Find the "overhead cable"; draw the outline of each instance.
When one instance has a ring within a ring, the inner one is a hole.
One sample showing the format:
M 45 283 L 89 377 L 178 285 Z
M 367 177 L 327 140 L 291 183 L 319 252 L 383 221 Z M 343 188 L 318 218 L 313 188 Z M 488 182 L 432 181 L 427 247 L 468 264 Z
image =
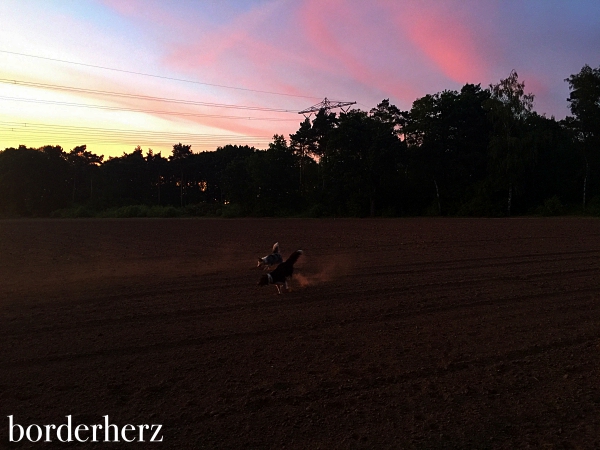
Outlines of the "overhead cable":
M 85 93 L 118 97 L 139 99 L 151 101 L 156 101 L 180 104 L 205 106 L 223 108 L 259 111 L 264 111 L 288 113 L 297 113 L 293 110 L 261 107 L 240 105 L 203 102 L 179 99 L 174 99 L 116 92 L 72 87 L 61 85 L 48 84 L 6 79 L 0 79 L 0 83 L 55 90 L 71 92 Z
M 38 131 L 61 133 L 80 133 L 97 134 L 102 136 L 111 135 L 115 136 L 124 135 L 128 136 L 135 135 L 154 137 L 169 137 L 178 138 L 185 137 L 208 138 L 222 138 L 226 139 L 237 138 L 267 138 L 267 136 L 259 136 L 232 134 L 189 133 L 181 132 L 169 132 L 146 130 L 130 130 L 110 128 L 83 127 L 81 126 L 69 126 L 50 124 L 44 124 L 24 122 L 10 122 L 0 121 L 0 129 L 18 131 L 27 131 L 29 132 Z
M 0 50 L 0 53 L 4 53 L 9 54 L 45 60 L 100 69 L 113 71 L 150 77 L 175 81 L 195 84 L 222 88 L 239 90 L 260 93 L 275 95 L 303 98 L 317 99 L 321 97 L 307 96 L 269 91 L 258 90 L 254 89 L 216 84 L 208 83 L 185 79 L 164 76 L 120 69 L 103 66 L 89 64 L 53 58 L 10 51 Z
M 140 112 L 163 115 L 170 115 L 190 117 L 217 118 L 222 118 L 238 120 L 276 121 L 297 121 L 297 119 L 271 118 L 267 118 L 243 116 L 234 116 L 210 114 L 191 113 L 171 111 L 163 111 L 140 109 L 116 107 L 110 106 L 82 104 L 78 103 L 54 101 L 50 100 L 32 99 L 13 97 L 0 96 L 0 100 L 24 102 L 42 104 L 78 107 L 116 111 Z

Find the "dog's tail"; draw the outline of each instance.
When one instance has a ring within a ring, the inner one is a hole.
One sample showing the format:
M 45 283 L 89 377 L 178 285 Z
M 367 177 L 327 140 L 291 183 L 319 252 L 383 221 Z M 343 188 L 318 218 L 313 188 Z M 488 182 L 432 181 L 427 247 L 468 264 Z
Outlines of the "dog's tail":
M 272 252 L 273 253 L 279 253 L 279 243 L 277 242 L 273 245 Z
M 298 250 L 293 253 L 290 256 L 286 261 L 286 263 L 293 265 L 303 253 L 303 251 L 302 250 Z

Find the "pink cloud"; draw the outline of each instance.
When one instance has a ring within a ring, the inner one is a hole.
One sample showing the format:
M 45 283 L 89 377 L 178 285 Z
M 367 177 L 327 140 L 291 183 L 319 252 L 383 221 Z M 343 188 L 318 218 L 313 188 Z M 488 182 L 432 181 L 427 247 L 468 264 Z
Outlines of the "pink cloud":
M 221 97 L 215 101 L 262 106 L 285 105 L 289 108 L 301 109 L 315 102 L 311 100 L 268 96 L 251 90 L 278 92 L 295 96 L 324 96 L 341 100 L 362 100 L 364 108 L 372 107 L 383 98 L 389 98 L 404 109 L 417 98 L 439 90 L 456 88 L 465 83 L 483 83 L 495 82 L 505 56 L 500 51 L 500 39 L 494 21 L 497 3 L 465 3 L 457 1 L 408 0 L 401 3 L 377 0 L 367 3 L 356 0 L 333 0 L 325 2 L 314 0 L 264 2 L 240 12 L 232 9 L 230 14 L 221 13 L 221 21 L 212 23 L 202 16 L 186 17 L 181 10 L 168 11 L 161 3 L 150 2 L 151 8 L 137 0 L 122 1 L 102 0 L 121 14 L 152 21 L 159 26 L 176 18 L 167 19 L 171 13 L 177 16 L 178 38 L 162 40 L 163 67 L 210 84 L 241 87 L 249 90 L 204 89 L 205 94 Z M 232 129 L 242 129 L 224 121 L 211 121 L 213 125 Z
M 302 34 L 312 45 L 311 51 L 320 53 L 321 65 L 334 69 L 337 77 L 348 77 L 361 84 L 363 89 L 371 90 L 378 89 L 385 97 L 390 95 L 405 101 L 412 100 L 417 92 L 413 86 L 403 80 L 399 74 L 391 72 L 382 66 L 381 60 L 386 58 L 385 53 L 390 49 L 387 45 L 395 36 L 388 36 L 388 42 L 384 41 L 378 33 L 366 27 L 363 18 L 368 13 L 381 16 L 386 11 L 378 9 L 376 4 L 364 4 L 360 2 L 353 4 L 340 0 L 325 3 L 315 0 L 309 0 L 304 3 L 299 15 Z
M 328 95 L 324 79 L 336 79 L 339 86 L 339 75 L 344 69 L 331 62 L 331 58 L 316 47 L 319 43 L 309 42 L 306 46 L 305 37 L 306 33 L 298 32 L 295 11 L 285 11 L 289 14 L 282 24 L 282 12 L 275 7 L 266 5 L 234 17 L 228 22 L 215 29 L 208 30 L 189 31 L 187 42 L 174 42 L 170 44 L 164 62 L 165 66 L 173 67 L 214 84 L 241 86 L 251 89 L 274 91 L 291 95 L 302 96 Z M 353 72 L 361 71 L 362 67 L 354 61 Z M 344 78 L 348 77 L 348 73 L 343 73 Z M 182 25 L 190 29 L 189 25 Z
M 349 70 L 353 76 L 360 80 L 368 81 L 372 80 L 373 76 L 370 70 L 353 53 L 342 46 L 334 34 L 327 20 L 328 17 L 336 15 L 342 3 L 340 0 L 324 3 L 311 0 L 306 3 L 300 14 L 304 35 L 313 45 L 313 48 L 323 54 L 324 58 L 332 68 L 341 63 L 343 69 Z
M 476 30 L 474 24 L 475 20 L 471 21 L 469 15 L 456 3 L 446 3 L 420 2 L 407 4 L 401 11 L 396 11 L 396 22 L 402 29 L 407 37 L 437 69 L 450 79 L 458 83 L 476 82 L 485 79 L 489 76 L 489 69 L 485 54 L 490 50 L 482 48 L 481 30 Z
M 135 23 L 143 24 L 146 32 L 150 35 L 155 34 L 158 43 L 162 43 L 170 40 L 186 40 L 187 27 L 205 29 L 211 26 L 210 22 L 201 16 L 186 17 L 184 12 L 180 11 L 179 5 L 173 8 L 174 3 L 163 2 L 159 0 L 97 0 L 103 5 L 117 14 Z
M 306 96 L 312 93 L 303 89 L 294 79 L 281 74 L 290 66 L 302 70 L 308 65 L 315 65 L 302 55 L 289 51 L 282 39 L 270 41 L 260 34 L 271 32 L 277 34 L 278 16 L 279 12 L 273 5 L 266 5 L 234 17 L 227 23 L 210 30 L 198 30 L 185 24 L 187 37 L 186 42 L 173 42 L 168 45 L 163 65 L 194 75 L 211 84 L 229 85 L 264 91 L 279 92 L 291 95 Z
M 154 2 L 146 0 L 100 0 L 100 3 L 124 17 L 135 19 L 143 18 L 152 20 L 158 23 L 167 24 L 174 26 L 178 23 L 175 18 L 168 10 L 155 5 Z
M 176 26 L 176 21 L 168 12 L 156 7 L 152 2 L 141 0 L 99 0 L 100 3 L 110 10 L 123 17 L 129 19 L 137 20 L 142 19 L 149 20 L 166 25 L 172 26 Z
M 122 15 L 131 17 L 136 16 L 139 12 L 143 10 L 144 2 L 141 0 L 100 0 L 101 3 L 117 12 Z
M 368 41 L 362 46 L 355 46 L 356 40 L 351 37 L 359 30 L 363 37 L 371 34 L 361 20 L 363 11 L 356 12 L 342 0 L 327 3 L 311 1 L 298 3 L 284 2 L 273 2 L 261 5 L 232 17 L 229 21 L 218 26 L 199 27 L 191 21 L 181 20 L 178 26 L 179 34 L 186 38 L 163 42 L 166 55 L 163 59 L 164 67 L 191 75 L 210 84 L 230 85 L 300 96 L 312 96 L 345 97 L 338 92 L 360 90 L 378 98 L 393 96 L 410 102 L 418 91 L 387 68 L 383 69 L 364 61 L 378 46 L 378 42 Z M 144 17 L 160 24 L 162 12 L 157 10 L 151 13 L 139 11 L 140 3 L 135 1 L 123 4 L 114 0 L 103 0 L 121 14 Z M 300 109 L 308 105 L 300 99 L 288 99 Z M 350 25 L 340 31 L 339 26 L 342 22 Z

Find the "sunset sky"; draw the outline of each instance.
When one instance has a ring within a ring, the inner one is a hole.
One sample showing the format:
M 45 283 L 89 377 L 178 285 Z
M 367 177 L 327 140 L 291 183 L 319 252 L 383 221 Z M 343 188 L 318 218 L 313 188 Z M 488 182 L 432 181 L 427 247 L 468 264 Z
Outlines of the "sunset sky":
M 406 111 L 418 97 L 446 90 L 458 90 L 466 83 L 494 84 L 516 69 L 528 92 L 535 94 L 535 111 L 561 119 L 568 114 L 568 84 L 563 80 L 586 65 L 600 67 L 600 1 L 596 0 L 248 0 L 1 0 L 0 5 L 0 147 L 60 145 L 66 150 L 85 143 L 92 152 L 109 157 L 131 152 L 137 145 L 168 156 L 174 143 L 190 144 L 196 153 L 230 143 L 266 148 L 274 133 L 288 135 L 296 131 L 303 117 L 296 113 L 326 98 L 344 101 L 356 101 L 359 109 L 368 110 L 385 98 Z

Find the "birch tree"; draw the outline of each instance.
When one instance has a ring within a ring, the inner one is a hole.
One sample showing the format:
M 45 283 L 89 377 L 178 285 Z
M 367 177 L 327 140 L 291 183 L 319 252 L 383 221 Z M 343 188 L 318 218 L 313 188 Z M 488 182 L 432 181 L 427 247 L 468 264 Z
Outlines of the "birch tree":
M 532 113 L 534 94 L 525 94 L 524 83 L 519 81 L 517 72 L 513 70 L 507 78 L 494 85 L 489 86 L 491 97 L 487 103 L 487 107 L 493 124 L 493 133 L 490 143 L 490 155 L 492 167 L 500 183 L 504 184 L 508 192 L 507 199 L 507 213 L 510 217 L 514 190 L 524 173 L 527 166 L 533 159 L 533 149 L 527 145 L 527 140 L 524 134 L 527 130 L 526 121 Z

